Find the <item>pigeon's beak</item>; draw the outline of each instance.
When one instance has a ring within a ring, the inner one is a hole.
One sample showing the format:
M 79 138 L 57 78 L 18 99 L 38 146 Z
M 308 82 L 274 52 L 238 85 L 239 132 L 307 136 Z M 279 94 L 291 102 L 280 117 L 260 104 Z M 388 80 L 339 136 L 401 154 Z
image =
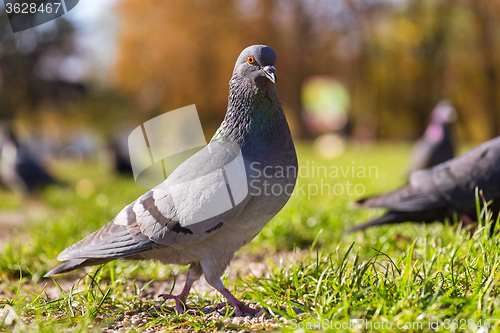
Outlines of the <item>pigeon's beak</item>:
M 262 68 L 262 70 L 265 75 L 268 79 L 274 83 L 276 83 L 277 77 L 276 79 L 275 68 L 274 66 L 266 66 Z

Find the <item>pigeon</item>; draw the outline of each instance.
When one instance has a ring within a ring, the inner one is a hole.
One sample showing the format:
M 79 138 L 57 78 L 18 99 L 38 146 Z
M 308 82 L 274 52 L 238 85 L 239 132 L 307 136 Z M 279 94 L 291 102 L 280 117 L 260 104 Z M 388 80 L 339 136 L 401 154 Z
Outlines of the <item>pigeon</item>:
M 165 299 L 174 299 L 177 312 L 188 310 L 186 299 L 194 282 L 203 275 L 208 283 L 225 297 L 228 305 L 234 307 L 236 315 L 255 314 L 259 311 L 249 307 L 235 297 L 224 285 L 221 278 L 237 250 L 251 241 L 260 231 L 284 206 L 291 195 L 296 182 L 298 165 L 295 149 L 287 121 L 274 85 L 276 81 L 275 66 L 276 54 L 269 46 L 255 45 L 243 50 L 236 62 L 230 84 L 227 112 L 225 118 L 208 145 L 178 166 L 163 183 L 152 189 L 124 208 L 111 222 L 79 242 L 66 249 L 58 256 L 58 260 L 67 261 L 44 275 L 49 277 L 81 267 L 100 264 L 122 258 L 137 260 L 150 259 L 166 264 L 189 265 L 185 286 L 179 295 L 160 295 Z
M 24 146 L 20 144 L 11 128 L 3 128 L 3 141 L 1 147 L 0 178 L 2 182 L 15 191 L 24 195 L 28 195 L 45 186 L 58 183 L 49 173 L 32 153 Z
M 372 226 L 405 222 L 421 222 L 428 223 L 448 219 L 452 221 L 455 213 L 467 225 L 477 220 L 476 201 L 476 187 L 480 190 L 486 201 L 493 201 L 489 207 L 494 214 L 494 222 L 500 210 L 500 136 L 480 145 L 463 155 L 429 169 L 417 170 L 412 173 L 407 184 L 389 193 L 359 200 L 354 208 L 385 208 L 389 210 L 385 215 L 350 229 L 347 232 L 352 232 L 365 229 Z
M 431 117 L 431 121 L 426 130 L 422 138 L 417 141 L 414 147 L 409 168 L 410 172 L 422 169 L 426 169 L 447 161 L 453 158 L 455 153 L 454 145 L 450 136 L 450 128 L 452 123 L 456 121 L 457 115 L 456 111 L 448 100 L 441 100 L 432 112 Z

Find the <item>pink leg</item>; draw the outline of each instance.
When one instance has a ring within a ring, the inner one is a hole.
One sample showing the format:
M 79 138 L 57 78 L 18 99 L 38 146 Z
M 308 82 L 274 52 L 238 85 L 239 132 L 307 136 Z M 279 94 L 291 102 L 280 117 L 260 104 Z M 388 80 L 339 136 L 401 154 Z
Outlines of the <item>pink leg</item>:
M 168 295 L 164 294 L 159 296 L 164 298 L 165 300 L 170 299 L 174 299 L 176 304 L 176 309 L 178 313 L 183 313 L 188 310 L 193 308 L 186 305 L 186 299 L 189 294 L 191 288 L 195 281 L 198 280 L 202 273 L 201 266 L 197 263 L 195 264 L 191 264 L 187 275 L 187 279 L 184 287 L 181 293 L 177 295 Z
M 475 223 L 477 221 L 475 221 L 467 215 L 465 214 L 460 214 L 459 217 L 463 222 L 464 226 L 468 226 Z
M 476 225 L 476 221 L 475 221 L 467 215 L 465 214 L 460 214 L 459 217 L 459 219 L 461 219 L 463 223 L 463 226 L 467 227 L 468 226 L 473 225 L 470 229 L 470 234 L 471 236 L 475 234 L 476 228 L 475 223 Z
M 220 277 L 222 276 L 223 272 L 229 264 L 233 254 L 228 255 L 226 252 L 226 256 L 223 256 L 216 258 L 212 256 L 207 257 L 200 261 L 201 266 L 203 270 L 203 274 L 208 284 L 209 284 L 224 296 L 227 300 L 227 305 L 233 306 L 235 309 L 235 313 L 237 316 L 241 316 L 245 313 L 256 315 L 261 310 L 257 309 L 252 309 L 236 298 L 224 285 Z

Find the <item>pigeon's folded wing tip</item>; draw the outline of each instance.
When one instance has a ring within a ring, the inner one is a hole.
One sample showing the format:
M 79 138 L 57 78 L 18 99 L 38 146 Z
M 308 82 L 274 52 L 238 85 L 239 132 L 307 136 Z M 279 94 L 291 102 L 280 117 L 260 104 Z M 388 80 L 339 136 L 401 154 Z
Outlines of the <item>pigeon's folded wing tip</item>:
M 43 276 L 46 277 L 52 277 L 56 275 L 71 271 L 79 267 L 84 266 L 84 264 L 87 259 L 73 259 L 63 263 L 50 271 Z
M 50 271 L 43 276 L 45 278 L 49 278 L 54 276 L 58 274 L 53 271 L 56 269 L 54 269 Z

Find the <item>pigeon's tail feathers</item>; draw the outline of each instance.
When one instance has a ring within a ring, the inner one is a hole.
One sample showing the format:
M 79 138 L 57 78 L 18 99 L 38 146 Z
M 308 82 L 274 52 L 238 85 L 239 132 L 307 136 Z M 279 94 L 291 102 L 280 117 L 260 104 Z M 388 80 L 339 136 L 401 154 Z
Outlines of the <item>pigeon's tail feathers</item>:
M 350 233 L 358 231 L 362 231 L 370 227 L 374 226 L 378 226 L 388 224 L 402 223 L 403 222 L 410 221 L 408 214 L 399 212 L 388 212 L 388 213 L 378 218 L 374 219 L 362 224 L 358 225 L 346 230 L 346 233 Z
M 146 236 L 128 229 L 127 227 L 116 224 L 114 220 L 109 223 L 100 229 L 79 242 L 69 247 L 59 254 L 58 260 L 66 262 L 57 267 L 45 275 L 47 277 L 67 272 L 81 267 L 99 265 L 114 260 L 122 258 L 140 259 L 140 253 L 153 249 L 153 242 L 149 240 Z
M 73 259 L 66 262 L 60 265 L 54 269 L 45 274 L 44 277 L 51 277 L 60 274 L 68 272 L 82 267 L 97 265 L 105 263 L 109 261 L 105 259 L 89 259 L 84 258 L 80 259 Z

